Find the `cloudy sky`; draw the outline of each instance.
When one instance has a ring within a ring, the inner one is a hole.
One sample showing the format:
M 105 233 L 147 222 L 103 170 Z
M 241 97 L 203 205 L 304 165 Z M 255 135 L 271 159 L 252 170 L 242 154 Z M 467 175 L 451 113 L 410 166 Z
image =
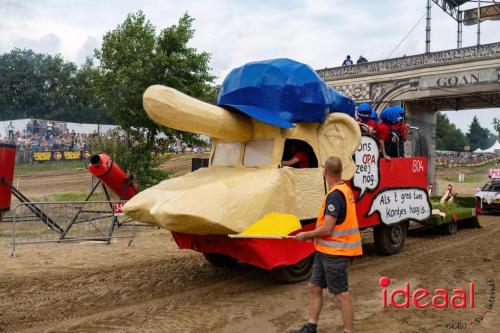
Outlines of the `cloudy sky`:
M 425 49 L 425 0 L 386 0 L 382 1 L 364 0 L 265 0 L 203 0 L 164 1 L 140 0 L 0 0 L 0 52 L 8 52 L 14 47 L 31 48 L 38 52 L 62 54 L 65 58 L 80 64 L 100 45 L 104 33 L 115 28 L 129 13 L 141 10 L 159 30 L 176 23 L 179 17 L 186 11 L 195 19 L 194 26 L 197 32 L 191 43 L 192 47 L 212 53 L 211 66 L 220 83 L 230 69 L 250 61 L 280 57 L 292 58 L 310 65 L 316 69 L 340 65 L 347 53 L 356 59 L 361 54 L 370 60 L 386 59 L 392 51 L 391 57 L 423 53 Z M 435 5 L 432 11 L 432 51 L 456 48 L 456 23 Z M 492 129 L 492 117 L 500 118 L 500 109 L 447 112 L 450 119 L 465 132 L 473 115 L 477 115 L 483 125 Z M 499 42 L 500 22 L 485 22 L 481 27 L 481 43 Z M 476 45 L 476 26 L 464 27 L 463 46 Z M 416 24 L 414 32 L 393 52 L 394 48 Z

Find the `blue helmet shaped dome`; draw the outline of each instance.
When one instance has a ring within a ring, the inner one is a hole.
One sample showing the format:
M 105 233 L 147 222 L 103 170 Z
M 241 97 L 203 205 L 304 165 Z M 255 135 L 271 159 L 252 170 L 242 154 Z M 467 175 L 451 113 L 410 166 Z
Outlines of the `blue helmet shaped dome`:
M 362 103 L 358 106 L 357 113 L 358 111 L 358 116 L 363 119 L 370 119 L 372 114 L 373 110 L 370 104 L 368 103 Z
M 388 123 L 392 124 L 396 124 L 398 121 L 402 120 L 404 113 L 404 109 L 400 106 L 393 106 L 385 108 L 382 112 L 381 111 L 380 117 L 382 121 Z
M 355 102 L 326 85 L 312 68 L 296 61 L 283 58 L 249 63 L 240 67 L 233 69 L 225 79 L 223 83 L 216 103 L 221 106 L 229 106 L 249 116 L 266 123 L 284 128 L 291 128 L 295 122 L 323 122 L 329 112 L 344 112 L 354 117 Z

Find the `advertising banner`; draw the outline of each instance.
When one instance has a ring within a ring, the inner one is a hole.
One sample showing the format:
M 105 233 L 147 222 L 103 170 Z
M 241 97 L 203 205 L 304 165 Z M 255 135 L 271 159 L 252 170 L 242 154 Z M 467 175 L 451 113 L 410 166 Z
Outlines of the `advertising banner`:
M 38 151 L 32 152 L 32 157 L 34 161 L 41 161 L 39 162 L 48 161 L 74 160 L 87 160 L 90 156 L 90 151 L 87 150 L 83 151 Z
M 481 22 L 489 20 L 500 20 L 500 4 L 493 4 L 495 5 L 485 6 L 480 8 L 480 20 Z M 463 13 L 463 24 L 467 26 L 477 24 L 477 16 L 478 18 L 477 11 L 478 13 L 477 7 L 473 9 L 465 10 Z

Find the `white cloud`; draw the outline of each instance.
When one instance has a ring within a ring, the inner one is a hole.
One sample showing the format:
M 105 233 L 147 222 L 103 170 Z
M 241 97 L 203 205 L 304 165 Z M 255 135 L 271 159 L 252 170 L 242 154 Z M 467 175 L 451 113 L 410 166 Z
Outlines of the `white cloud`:
M 473 110 L 449 111 L 441 112 L 447 115 L 450 121 L 456 125 L 464 134 L 468 132 L 469 126 L 473 120 L 474 116 L 477 116 L 478 120 L 482 127 L 488 128 L 492 133 L 497 134 L 493 126 L 493 118 L 500 119 L 500 109 L 477 109 Z
M 53 33 L 49 33 L 38 39 L 36 38 L 20 38 L 14 41 L 15 46 L 22 49 L 26 48 L 27 49 L 32 49 L 36 52 L 43 53 L 56 54 L 60 52 L 61 43 L 61 39 L 57 35 Z
M 87 57 L 92 57 L 95 49 L 99 47 L 99 43 L 96 37 L 92 36 L 88 36 L 86 40 L 76 54 L 76 62 L 80 64 L 84 62 L 85 61 Z

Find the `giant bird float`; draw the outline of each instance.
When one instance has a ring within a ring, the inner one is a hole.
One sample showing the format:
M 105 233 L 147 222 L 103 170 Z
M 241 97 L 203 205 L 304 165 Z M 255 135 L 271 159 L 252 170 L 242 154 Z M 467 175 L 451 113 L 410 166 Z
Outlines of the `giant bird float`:
M 250 63 L 231 71 L 224 81 L 215 106 L 188 96 L 172 88 L 156 85 L 149 87 L 143 95 L 144 108 L 150 118 L 161 125 L 210 137 L 212 144 L 209 166 L 183 176 L 169 179 L 139 193 L 126 203 L 123 212 L 134 219 L 170 230 L 179 247 L 202 252 L 209 261 L 216 265 L 227 265 L 240 261 L 271 270 L 277 279 L 287 282 L 303 280 L 310 274 L 314 245 L 290 239 L 232 238 L 227 236 L 240 233 L 258 221 L 268 218 L 269 224 L 294 215 L 301 222 L 302 230 L 312 230 L 325 189 L 322 164 L 331 154 L 340 157 L 344 166 L 343 177 L 353 188 L 356 199 L 359 228 L 375 227 L 375 245 L 380 252 L 390 254 L 399 252 L 403 246 L 409 220 L 424 221 L 431 217 L 431 209 L 427 190 L 427 158 L 396 158 L 389 161 L 380 159 L 377 141 L 370 137 L 362 136 L 358 125 L 354 119 L 355 104 L 352 100 L 327 86 L 310 66 L 288 59 L 275 59 Z M 300 146 L 309 156 L 309 168 L 280 167 L 290 145 Z

